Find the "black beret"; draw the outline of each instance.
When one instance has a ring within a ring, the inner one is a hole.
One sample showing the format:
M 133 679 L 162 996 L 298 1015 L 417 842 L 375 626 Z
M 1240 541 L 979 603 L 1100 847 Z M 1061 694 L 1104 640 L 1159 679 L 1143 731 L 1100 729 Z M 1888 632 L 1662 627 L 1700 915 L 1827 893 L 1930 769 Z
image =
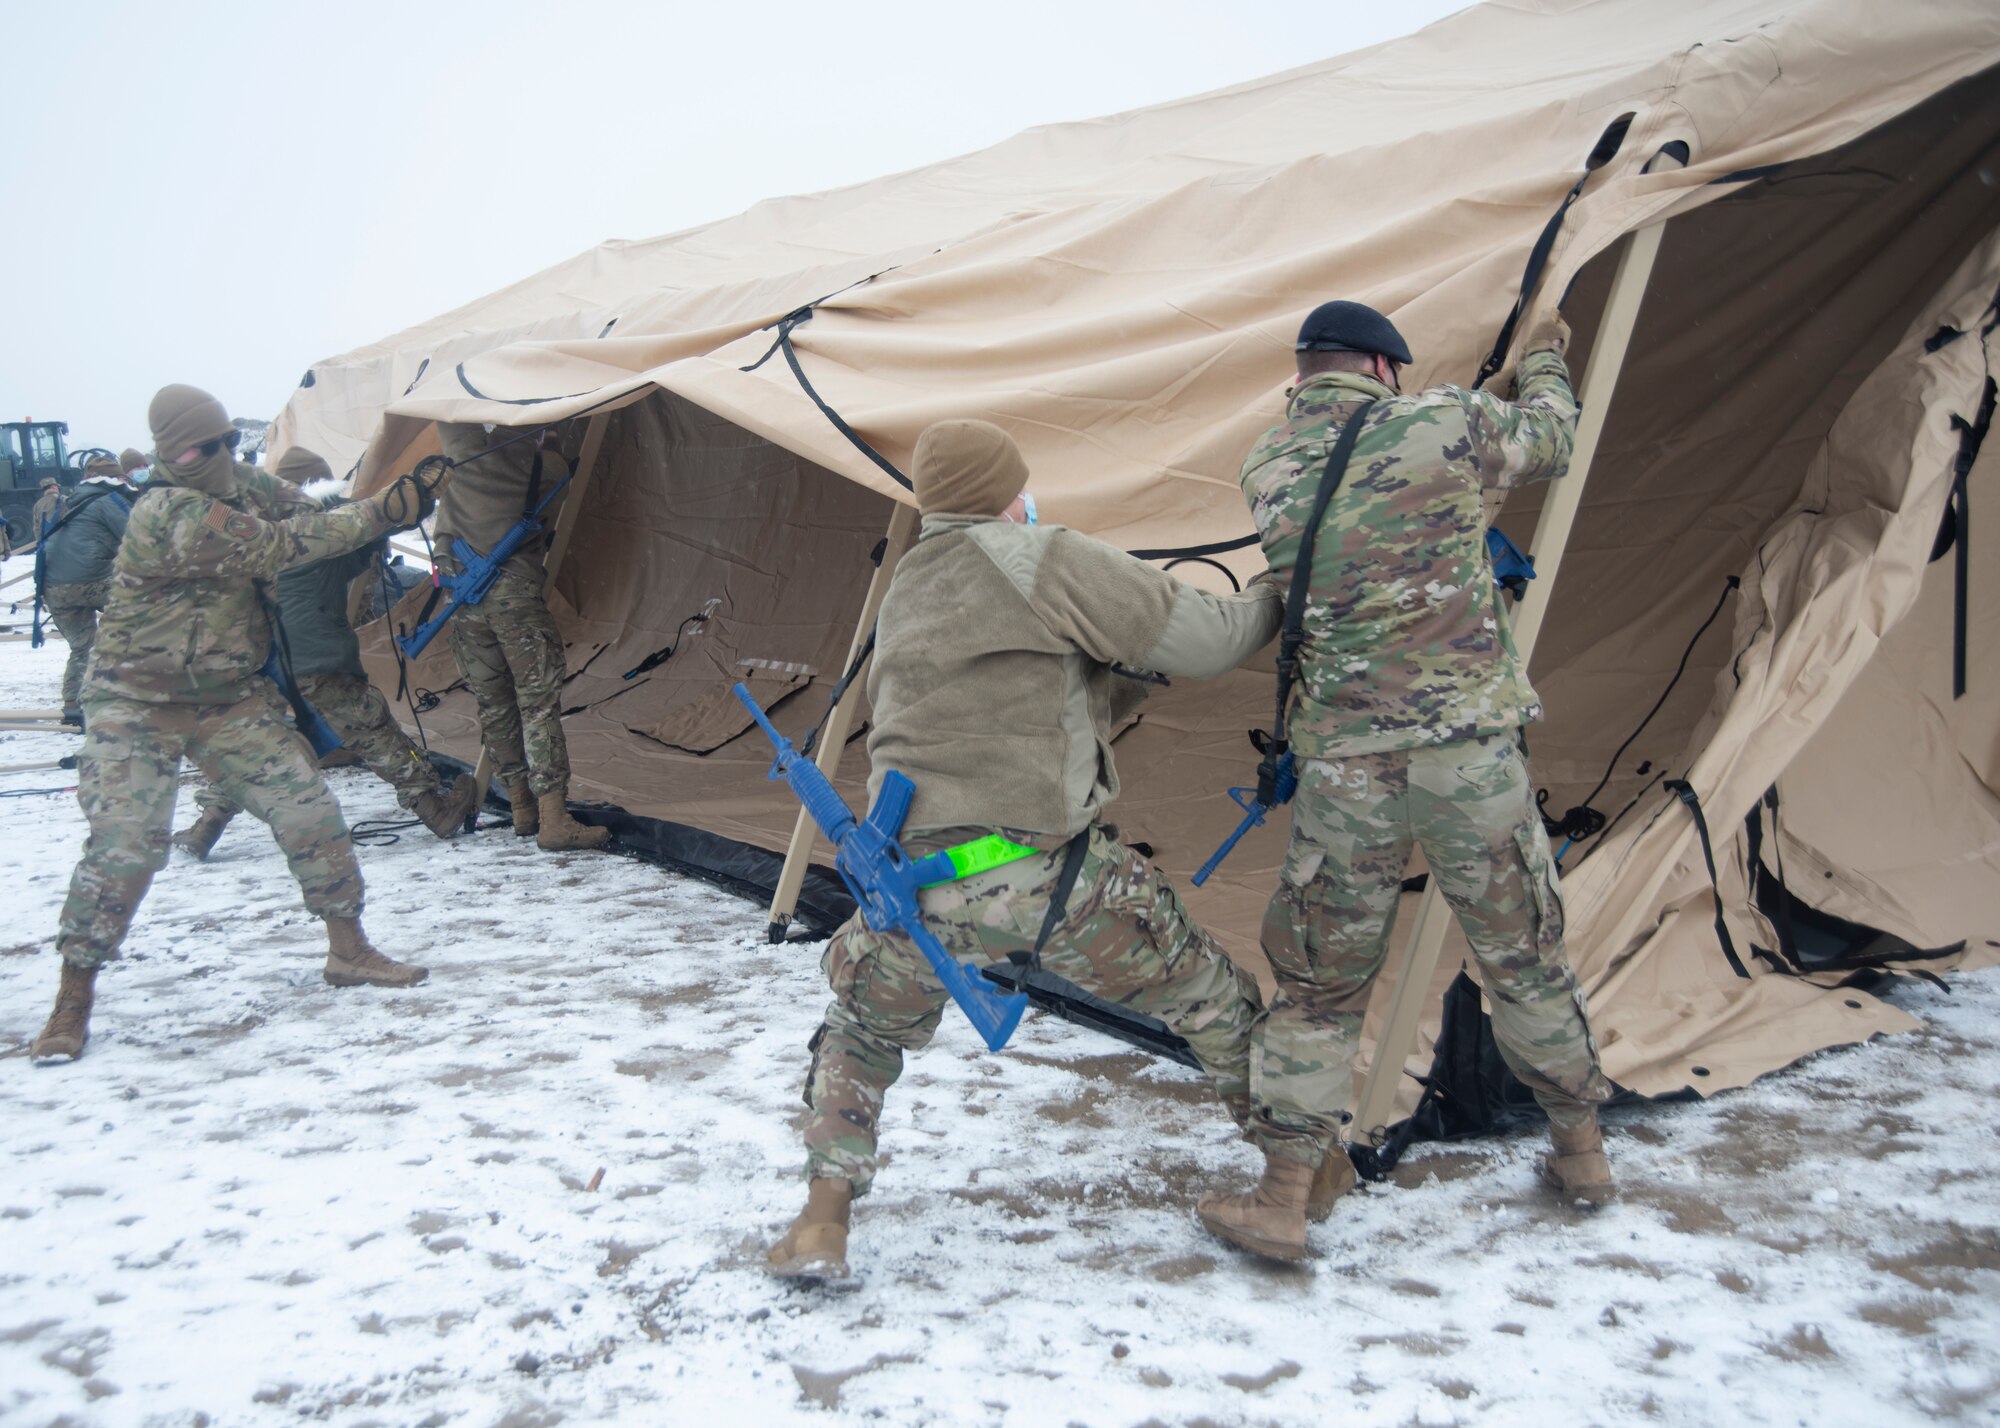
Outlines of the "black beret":
M 1348 351 L 1380 355 L 1407 366 L 1413 359 L 1403 338 L 1386 316 L 1368 306 L 1350 301 L 1330 301 L 1314 309 L 1301 325 L 1295 351 Z

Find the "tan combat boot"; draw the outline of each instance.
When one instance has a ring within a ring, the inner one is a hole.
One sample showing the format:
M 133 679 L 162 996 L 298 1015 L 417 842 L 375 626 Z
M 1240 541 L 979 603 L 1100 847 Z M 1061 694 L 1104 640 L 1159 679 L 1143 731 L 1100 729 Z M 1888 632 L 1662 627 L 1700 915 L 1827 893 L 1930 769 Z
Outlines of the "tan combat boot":
M 234 815 L 229 811 L 212 806 L 205 807 L 195 823 L 172 838 L 173 847 L 199 860 L 205 860 Z
M 1601 1132 L 1593 1112 L 1587 1124 L 1571 1130 L 1551 1125 L 1552 1150 L 1538 1157 L 1536 1168 L 1541 1179 L 1559 1194 L 1565 1202 L 1596 1209 L 1614 1199 L 1617 1192 L 1603 1148 Z
M 611 834 L 608 828 L 587 826 L 576 822 L 568 813 L 565 790 L 558 789 L 542 795 L 539 800 L 539 831 L 537 837 L 538 846 L 545 851 L 584 850 L 601 848 L 609 841 Z
M 323 973 L 324 980 L 332 986 L 345 987 L 368 985 L 398 988 L 412 986 L 425 980 L 429 973 L 427 968 L 397 962 L 383 955 L 369 943 L 358 918 L 327 917 L 326 922 L 329 950 Z
M 1343 1149 L 1337 1146 L 1330 1146 L 1311 1183 L 1306 1210 L 1307 1219 L 1313 1223 L 1321 1223 L 1329 1218 L 1336 1202 L 1356 1186 L 1357 1175 L 1350 1159 Z
M 508 784 L 506 789 L 510 804 L 514 833 L 520 837 L 531 837 L 538 833 L 540 822 L 538 805 L 529 785 L 524 781 Z
M 1290 1263 L 1306 1257 L 1306 1211 L 1315 1171 L 1304 1162 L 1267 1155 L 1263 1178 L 1250 1193 L 1230 1196 L 1214 1195 L 1202 1197 L 1196 1209 L 1203 1224 L 1220 1238 L 1265 1257 Z
M 94 985 L 98 969 L 77 967 L 65 960 L 62 964 L 58 995 L 53 1011 L 45 1027 L 30 1047 L 30 1058 L 37 1062 L 66 1058 L 72 1061 L 79 1059 L 88 1038 L 88 1018 L 93 1005 Z
M 471 775 L 458 776 L 448 788 L 428 791 L 418 796 L 410 811 L 437 837 L 448 839 L 462 832 L 477 798 L 477 788 Z
M 783 1238 L 767 1250 L 767 1273 L 776 1278 L 828 1281 L 849 1280 L 846 1253 L 852 1194 L 852 1184 L 844 1179 L 815 1177 L 809 1181 L 807 1204 Z

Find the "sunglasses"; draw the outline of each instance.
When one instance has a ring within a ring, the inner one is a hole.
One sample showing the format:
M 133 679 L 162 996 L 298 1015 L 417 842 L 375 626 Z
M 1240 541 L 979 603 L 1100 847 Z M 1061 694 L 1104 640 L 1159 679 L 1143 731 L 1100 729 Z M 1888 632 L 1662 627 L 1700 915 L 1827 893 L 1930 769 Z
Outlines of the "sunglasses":
M 238 448 L 241 438 L 241 430 L 233 430 L 224 436 L 205 441 L 183 452 L 178 459 L 179 464 L 186 464 L 197 457 L 202 460 L 212 459 L 225 447 L 233 451 Z

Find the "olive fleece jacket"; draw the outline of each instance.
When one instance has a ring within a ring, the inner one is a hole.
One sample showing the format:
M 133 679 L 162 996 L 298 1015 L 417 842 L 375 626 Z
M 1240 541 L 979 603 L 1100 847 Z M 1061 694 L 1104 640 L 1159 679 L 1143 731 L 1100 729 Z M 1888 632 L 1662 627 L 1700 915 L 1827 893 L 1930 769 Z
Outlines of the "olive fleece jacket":
M 1274 637 L 1282 621 L 1282 597 L 1262 579 L 1242 594 L 1220 597 L 1204 593 L 1106 544 L 1058 526 L 1028 527 L 998 517 L 925 516 L 917 542 L 898 564 L 881 610 L 868 688 L 871 705 L 871 800 L 892 767 L 910 777 L 917 788 L 907 830 L 995 826 L 1058 838 L 1070 836 L 1097 820 L 1119 791 L 1110 742 L 1115 711 L 1139 686 L 1111 665 L 1177 676 L 1212 678 L 1233 669 Z

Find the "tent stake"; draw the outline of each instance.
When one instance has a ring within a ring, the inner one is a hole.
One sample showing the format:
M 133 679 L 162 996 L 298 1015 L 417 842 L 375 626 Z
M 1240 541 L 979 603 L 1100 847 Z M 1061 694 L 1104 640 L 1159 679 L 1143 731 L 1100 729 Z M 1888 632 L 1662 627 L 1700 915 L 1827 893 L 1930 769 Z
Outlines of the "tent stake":
M 873 629 L 897 561 L 911 543 L 919 516 L 914 506 L 896 504 L 886 534 L 882 558 L 870 581 L 843 670 L 853 664 Z M 782 941 L 793 916 L 817 830 L 809 815 L 801 809 L 789 843 L 784 864 L 769 912 L 768 927 L 770 941 Z M 853 692 L 832 710 L 819 744 L 815 765 L 830 780 L 835 778 L 860 699 Z
M 564 560 L 587 493 L 610 416 L 608 411 L 590 417 L 579 455 L 576 474 L 558 515 L 554 537 L 545 559 L 545 591 L 553 585 Z M 482 743 L 480 756 L 474 771 L 476 789 L 475 810 L 484 806 L 493 771 L 492 756 Z
M 1551 484 L 1530 548 L 1539 573 L 1513 614 L 1512 629 L 1523 669 L 1527 669 L 1538 637 L 1662 239 L 1664 221 L 1636 231 L 1621 256 L 1579 393 L 1581 408 L 1568 474 Z M 1421 1012 L 1426 1005 L 1445 936 L 1453 918 L 1434 877 L 1423 895 L 1408 947 L 1396 976 L 1381 1035 L 1361 1094 L 1354 1124 L 1356 1139 L 1372 1144 L 1391 1122 L 1407 1059 L 1415 1041 Z

